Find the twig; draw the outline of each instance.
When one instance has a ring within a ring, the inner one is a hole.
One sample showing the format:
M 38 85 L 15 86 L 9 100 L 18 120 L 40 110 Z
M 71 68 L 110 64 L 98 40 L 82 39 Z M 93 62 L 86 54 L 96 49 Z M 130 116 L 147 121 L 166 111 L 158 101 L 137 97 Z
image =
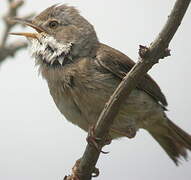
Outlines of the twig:
M 16 1 L 12 0 L 8 0 L 9 5 L 9 9 L 6 15 L 3 17 L 5 25 L 5 30 L 4 30 L 2 38 L 0 44 L 0 64 L 8 57 L 10 56 L 14 56 L 17 51 L 19 50 L 27 47 L 27 43 L 25 42 L 15 42 L 11 44 L 7 45 L 7 41 L 10 30 L 17 24 L 13 22 L 12 23 L 11 18 L 12 18 L 17 16 L 19 8 L 24 4 L 24 0 L 18 0 Z M 28 19 L 34 16 L 34 12 L 23 17 L 24 19 Z
M 7 57 L 11 56 L 13 57 L 18 50 L 19 52 L 19 50 L 27 47 L 29 45 L 25 42 L 19 41 L 17 41 L 11 44 L 9 44 L 9 46 L 4 47 L 0 47 L 0 65 Z
M 165 25 L 153 43 L 148 48 L 144 46 L 140 46 L 139 52 L 140 58 L 136 64 L 131 70 L 124 78 L 113 94 L 110 99 L 106 105 L 99 118 L 95 130 L 95 136 L 103 139 L 103 141 L 98 144 L 102 146 L 103 142 L 109 131 L 114 119 L 119 111 L 121 105 L 124 100 L 130 95 L 131 91 L 135 88 L 139 81 L 141 77 L 145 74 L 151 69 L 154 64 L 158 63 L 158 60 L 165 57 L 170 55 L 168 48 L 170 42 L 177 30 L 190 3 L 190 0 L 177 0 L 167 21 Z M 95 148 L 88 144 L 79 164 L 77 172 L 80 180 L 90 180 L 92 177 L 91 173 L 96 164 L 100 154 Z M 67 180 L 72 180 L 75 178 L 72 176 L 68 176 Z
M 4 35 L 3 33 L 3 38 L 1 44 L 1 46 L 4 46 L 8 37 L 8 33 L 11 31 L 9 30 L 16 24 L 10 23 L 9 19 L 12 17 L 14 17 L 18 14 L 17 13 L 18 8 L 22 6 L 24 2 L 23 0 L 16 1 L 16 2 L 9 0 L 9 9 L 8 13 L 4 16 L 5 28 Z

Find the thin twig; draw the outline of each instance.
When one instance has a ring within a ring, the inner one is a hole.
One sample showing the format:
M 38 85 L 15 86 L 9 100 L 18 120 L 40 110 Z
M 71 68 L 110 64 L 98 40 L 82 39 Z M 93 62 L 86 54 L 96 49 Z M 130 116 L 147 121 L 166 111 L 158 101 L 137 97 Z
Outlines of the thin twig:
M 11 1 L 9 0 L 9 8 L 8 12 L 4 17 L 5 26 L 5 30 L 3 36 L 2 43 L 1 41 L 1 46 L 5 46 L 6 41 L 8 37 L 8 32 L 9 34 L 10 30 L 14 25 L 13 23 L 10 23 L 9 19 L 16 16 L 17 15 L 17 11 L 19 8 L 20 7 L 23 5 L 24 1 L 22 0 L 17 1 L 15 2 L 16 1 Z
M 10 30 L 17 24 L 11 21 L 12 18 L 17 16 L 19 8 L 24 4 L 24 0 L 18 0 L 16 1 L 12 0 L 8 0 L 8 7 L 9 5 L 8 11 L 4 17 L 3 18 L 5 25 L 5 27 L 0 44 L 0 65 L 7 57 L 12 56 L 14 56 L 17 51 L 27 47 L 27 43 L 25 42 L 17 42 L 17 41 L 7 45 L 7 41 L 9 34 Z M 34 13 L 30 13 L 30 14 L 24 16 L 23 18 L 26 19 L 32 18 L 34 15 Z
M 151 69 L 154 64 L 158 63 L 158 60 L 165 57 L 170 55 L 168 48 L 170 42 L 177 30 L 190 3 L 190 0 L 177 0 L 169 17 L 165 25 L 153 43 L 148 48 L 144 46 L 140 46 L 139 55 L 140 55 L 140 59 L 127 75 L 124 78 L 113 94 L 110 99 L 106 105 L 99 118 L 95 130 L 95 136 L 104 140 L 107 135 L 112 124 L 118 112 L 123 101 L 130 95 L 131 91 L 135 88 L 139 81 L 141 77 L 145 74 Z M 79 174 L 78 175 L 80 180 L 90 180 L 92 177 L 91 173 L 96 164 L 100 154 L 95 148 L 88 144 L 81 160 L 78 169 Z M 71 176 L 68 176 L 67 180 L 71 179 L 71 180 L 75 179 Z M 101 141 L 99 145 L 104 144 Z
M 4 47 L 0 47 L 0 65 L 7 57 L 11 57 L 9 56 L 13 57 L 16 53 L 17 52 L 22 49 L 27 47 L 28 46 L 27 42 L 17 41 L 16 42 L 9 44 L 9 46 Z

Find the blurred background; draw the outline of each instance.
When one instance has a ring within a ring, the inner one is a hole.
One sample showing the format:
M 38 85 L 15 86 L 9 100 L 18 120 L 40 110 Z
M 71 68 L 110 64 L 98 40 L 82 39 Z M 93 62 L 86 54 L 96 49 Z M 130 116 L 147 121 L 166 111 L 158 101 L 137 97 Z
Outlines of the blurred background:
M 35 67 L 34 60 L 29 55 L 28 51 L 25 49 L 18 52 L 15 58 L 8 58 L 0 67 L 0 179 L 5 180 L 17 179 L 20 180 L 60 180 L 67 174 L 71 173 L 71 168 L 77 159 L 81 157 L 86 145 L 86 133 L 77 127 L 66 121 L 57 109 L 50 95 L 46 82 L 38 74 L 37 66 Z M 31 12 L 38 13 L 54 3 L 66 3 L 77 7 L 80 11 L 94 26 L 97 32 L 100 41 L 122 51 L 134 60 L 138 59 L 138 45 L 149 45 L 154 39 L 162 27 L 173 6 L 175 0 L 162 1 L 144 0 L 125 1 L 121 0 L 116 1 L 112 0 L 108 1 L 98 0 L 94 1 L 86 0 L 69 0 L 61 1 L 43 0 L 37 1 L 29 0 L 25 0 L 25 5 L 20 9 L 19 14 L 21 16 Z M 105 147 L 105 151 L 110 151 L 109 155 L 102 154 L 97 165 L 101 172 L 98 179 L 102 180 L 107 179 L 120 179 L 141 180 L 139 179 L 156 180 L 191 180 L 191 161 L 185 161 L 177 168 L 160 147 L 147 132 L 140 130 L 134 139 L 123 138 L 117 141 L 113 141 L 111 145 Z M 167 98 L 169 103 L 167 114 L 173 121 L 189 133 L 191 133 L 191 69 L 191 47 L 190 43 L 191 39 L 191 7 L 190 7 L 179 29 L 170 45 L 171 52 L 171 56 L 163 60 L 152 69 L 150 73 L 161 87 Z M 1 0 L 0 5 L 0 16 L 2 17 L 6 12 L 8 7 L 6 0 Z M 13 31 L 30 31 L 30 29 L 23 29 L 17 26 Z M 4 25 L 2 21 L 0 23 L 0 33 L 3 32 Z M 21 37 L 17 37 L 9 36 L 10 42 Z

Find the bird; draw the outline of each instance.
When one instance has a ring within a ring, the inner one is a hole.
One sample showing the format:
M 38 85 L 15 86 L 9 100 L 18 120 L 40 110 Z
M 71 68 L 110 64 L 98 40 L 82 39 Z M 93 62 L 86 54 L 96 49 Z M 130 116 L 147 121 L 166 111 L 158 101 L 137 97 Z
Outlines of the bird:
M 27 38 L 29 43 L 31 56 L 34 57 L 40 73 L 47 82 L 50 93 L 57 107 L 67 120 L 86 131 L 91 127 L 95 125 L 104 106 L 123 78 L 131 69 L 136 64 L 129 57 L 118 50 L 111 47 L 100 42 L 93 25 L 85 19 L 75 7 L 64 4 L 58 5 L 56 4 L 46 9 L 31 20 L 27 20 L 15 18 L 15 22 L 23 24 L 31 27 L 37 31 L 33 33 L 23 32 L 10 34 L 23 36 Z M 116 139 L 123 137 L 133 138 L 140 129 L 145 129 L 159 144 L 176 165 L 179 165 L 181 158 L 187 159 L 188 154 L 187 150 L 191 150 L 191 136 L 170 120 L 167 116 L 166 112 L 168 103 L 165 96 L 159 86 L 150 75 L 145 74 L 130 95 L 123 103 L 118 114 L 115 118 L 113 123 L 109 131 L 109 138 Z

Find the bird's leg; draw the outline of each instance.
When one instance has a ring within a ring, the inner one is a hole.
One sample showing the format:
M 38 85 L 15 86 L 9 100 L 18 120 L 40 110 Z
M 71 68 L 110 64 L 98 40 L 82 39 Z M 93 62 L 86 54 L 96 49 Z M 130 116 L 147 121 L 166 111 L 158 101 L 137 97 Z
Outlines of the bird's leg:
M 131 127 L 126 128 L 126 130 L 124 131 L 119 130 L 112 127 L 110 130 L 110 131 L 120 135 L 123 136 L 125 136 L 129 138 L 134 138 L 136 134 L 136 130 L 137 131 L 135 128 Z
M 112 139 L 110 135 L 108 135 L 105 140 L 104 142 L 104 146 L 107 145 L 111 144 L 112 140 Z
M 95 137 L 95 126 L 90 126 L 88 130 L 88 135 L 86 139 L 88 143 L 89 144 L 93 145 L 99 152 L 100 150 L 99 146 L 97 142 L 98 141 L 102 140 L 100 139 L 102 138 Z
M 136 128 L 132 127 L 128 127 L 126 131 L 126 134 L 128 138 L 134 138 L 136 134 Z
M 98 151 L 103 153 L 105 154 L 109 153 L 107 152 L 102 151 L 100 145 L 98 145 L 98 142 L 102 140 L 101 138 L 95 137 L 95 126 L 90 126 L 89 130 L 88 131 L 88 135 L 86 139 L 88 143 L 94 146 Z M 104 141 L 103 147 L 105 145 L 109 145 L 111 143 L 112 139 L 108 136 Z
M 72 173 L 70 176 L 66 176 L 65 175 L 64 180 L 80 180 L 79 163 L 80 164 L 81 159 L 78 159 L 72 169 Z M 98 177 L 99 175 L 99 169 L 95 167 L 92 169 L 91 176 L 94 177 Z

